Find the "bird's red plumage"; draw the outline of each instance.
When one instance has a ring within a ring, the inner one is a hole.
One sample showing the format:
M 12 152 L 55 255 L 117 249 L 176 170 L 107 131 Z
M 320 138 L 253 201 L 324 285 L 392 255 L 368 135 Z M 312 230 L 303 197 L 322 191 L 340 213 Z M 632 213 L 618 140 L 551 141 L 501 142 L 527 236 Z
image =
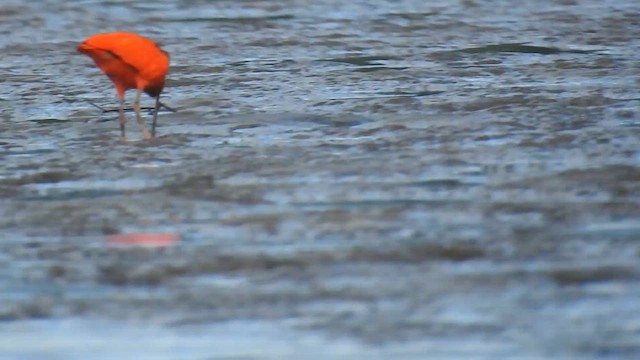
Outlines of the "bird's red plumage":
M 126 90 L 131 89 L 141 89 L 151 96 L 156 98 L 162 92 L 166 76 L 169 69 L 169 55 L 148 38 L 136 34 L 125 32 L 114 32 L 94 35 L 88 38 L 78 46 L 78 51 L 91 57 L 99 68 L 111 79 L 115 86 L 119 97 L 123 97 Z

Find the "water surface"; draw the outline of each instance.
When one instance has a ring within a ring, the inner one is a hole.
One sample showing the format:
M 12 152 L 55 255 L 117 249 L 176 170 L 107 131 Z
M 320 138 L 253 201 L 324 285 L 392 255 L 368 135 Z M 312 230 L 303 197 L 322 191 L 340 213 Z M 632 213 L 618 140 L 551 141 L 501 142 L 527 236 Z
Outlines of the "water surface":
M 0 353 L 10 359 L 162 358 L 207 359 L 424 359 L 427 353 L 440 358 L 491 359 L 527 357 L 565 359 L 634 358 L 640 355 L 640 266 L 640 168 L 638 104 L 640 5 L 630 1 L 546 1 L 515 5 L 509 1 L 282 1 L 70 1 L 4 2 L 0 7 L 0 159 L 0 262 L 4 270 L 0 276 Z M 130 30 L 152 37 L 171 53 L 172 67 L 162 100 L 179 111 L 160 113 L 157 141 L 146 143 L 129 112 L 128 142 L 120 141 L 115 112 L 102 112 L 90 103 L 112 110 L 117 106 L 114 89 L 88 58 L 74 52 L 78 42 L 95 32 Z M 177 246 L 159 249 L 112 247 L 105 236 L 137 232 L 176 233 L 182 238 Z

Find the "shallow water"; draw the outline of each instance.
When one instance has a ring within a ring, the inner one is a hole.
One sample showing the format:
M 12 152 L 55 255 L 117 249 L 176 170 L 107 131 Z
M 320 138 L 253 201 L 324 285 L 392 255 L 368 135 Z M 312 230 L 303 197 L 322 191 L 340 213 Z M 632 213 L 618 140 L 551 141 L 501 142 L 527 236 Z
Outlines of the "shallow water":
M 0 265 L 0 354 L 11 359 L 147 358 L 222 359 L 374 358 L 421 359 L 428 355 L 441 358 L 492 359 L 520 357 L 569 359 L 634 358 L 640 355 L 640 244 L 640 160 L 638 106 L 640 4 L 630 1 L 545 1 L 515 6 L 509 1 L 394 1 L 354 2 L 285 0 L 281 1 L 155 1 L 151 2 L 75 1 L 3 2 L 0 6 L 0 130 Z M 74 47 L 91 33 L 125 29 L 150 36 L 171 53 L 172 67 L 162 100 L 179 111 L 160 113 L 158 139 L 148 144 L 129 113 L 128 142 L 120 141 L 115 112 L 102 112 L 90 103 L 112 110 L 117 105 L 110 82 Z M 105 240 L 109 234 L 138 232 L 179 233 L 181 242 L 169 248 L 115 247 Z

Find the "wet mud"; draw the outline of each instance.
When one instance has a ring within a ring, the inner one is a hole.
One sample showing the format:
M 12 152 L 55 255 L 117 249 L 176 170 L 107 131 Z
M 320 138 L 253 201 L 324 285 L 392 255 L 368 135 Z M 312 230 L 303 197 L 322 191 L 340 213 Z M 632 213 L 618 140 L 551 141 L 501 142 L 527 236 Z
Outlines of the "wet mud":
M 640 4 L 630 1 L 546 1 L 515 5 L 509 1 L 390 1 L 352 2 L 283 0 L 279 1 L 8 2 L 0 5 L 0 217 L 0 357 L 11 359 L 300 359 L 549 358 L 558 359 L 635 358 L 640 356 L 640 127 L 638 112 Z M 93 32 L 132 30 L 153 38 L 171 54 L 171 70 L 162 100 L 178 112 L 162 111 L 156 140 L 145 142 L 130 111 L 127 142 L 120 139 L 115 111 L 117 103 L 109 80 L 74 47 Z M 108 242 L 110 236 L 139 233 L 175 234 L 180 241 L 164 247 L 125 246 Z

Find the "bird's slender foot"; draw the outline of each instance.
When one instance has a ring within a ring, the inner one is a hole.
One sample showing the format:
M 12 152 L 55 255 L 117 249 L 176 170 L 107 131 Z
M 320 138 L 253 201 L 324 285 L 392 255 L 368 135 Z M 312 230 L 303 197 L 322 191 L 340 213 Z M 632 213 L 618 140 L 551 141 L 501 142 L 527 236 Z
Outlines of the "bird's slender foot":
M 140 101 L 141 89 L 137 89 L 135 98 L 134 103 L 134 109 L 136 116 L 137 121 L 143 132 L 143 136 L 145 140 L 149 140 L 153 137 L 152 136 L 146 127 L 144 120 L 141 116 L 140 111 Z
M 158 114 L 159 110 L 162 105 L 160 101 L 160 96 L 159 94 L 156 98 L 156 102 L 154 111 L 153 116 L 151 131 L 151 136 L 154 137 L 156 136 L 156 127 Z
M 119 122 L 121 133 L 121 137 L 122 139 L 126 139 L 125 129 L 126 119 L 124 113 L 124 97 L 122 96 L 123 97 L 119 97 Z

